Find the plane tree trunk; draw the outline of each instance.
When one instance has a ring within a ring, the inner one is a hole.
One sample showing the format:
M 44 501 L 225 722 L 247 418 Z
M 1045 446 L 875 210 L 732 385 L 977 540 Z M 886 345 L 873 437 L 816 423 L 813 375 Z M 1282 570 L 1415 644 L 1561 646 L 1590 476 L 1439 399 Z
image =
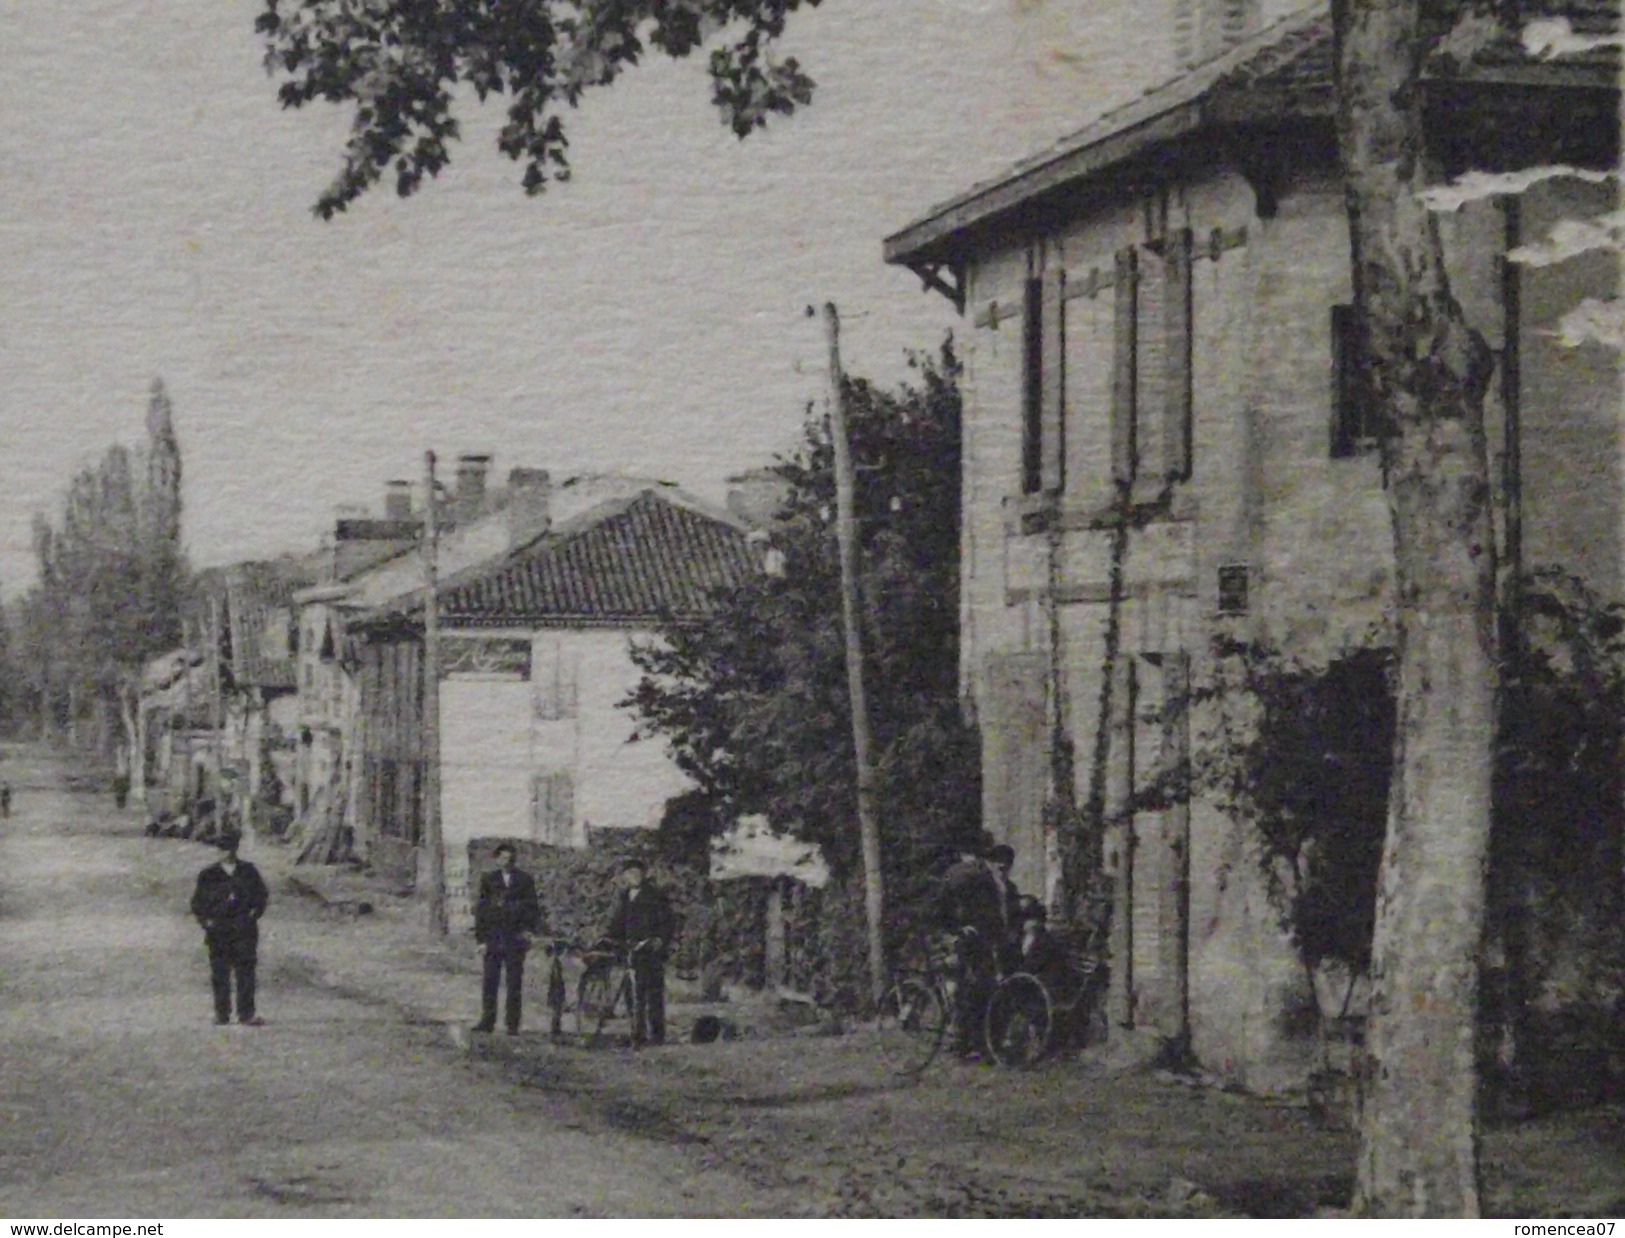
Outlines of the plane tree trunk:
M 1428 173 L 1420 66 L 1426 51 L 1419 0 L 1335 0 L 1339 134 L 1351 228 L 1356 298 L 1364 310 L 1367 356 L 1378 397 L 1392 422 L 1384 446 L 1394 541 L 1398 679 L 1394 773 L 1378 892 L 1355 1209 L 1373 1216 L 1477 1216 L 1480 1210 L 1474 1040 L 1498 694 L 1492 514 L 1483 411 L 1493 359 L 1452 295 L 1435 220 L 1417 197 Z

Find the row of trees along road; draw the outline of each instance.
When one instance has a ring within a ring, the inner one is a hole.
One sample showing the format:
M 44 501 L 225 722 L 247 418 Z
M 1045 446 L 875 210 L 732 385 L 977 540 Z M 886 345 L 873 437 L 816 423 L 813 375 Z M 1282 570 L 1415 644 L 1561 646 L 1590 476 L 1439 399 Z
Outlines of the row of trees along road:
M 181 456 L 173 425 L 171 401 L 160 379 L 151 388 L 144 443 L 135 452 L 116 444 L 73 477 L 56 520 L 36 512 L 32 530 L 38 582 L 10 609 L 6 650 L 7 723 L 13 731 L 31 725 L 41 735 L 59 736 L 108 756 L 128 752 L 142 667 L 150 658 L 181 645 L 181 611 L 190 576 L 181 542 Z
M 1396 565 L 1398 695 L 1394 772 L 1373 943 L 1369 1078 L 1357 1179 L 1357 1208 L 1371 1215 L 1476 1215 L 1479 1209 L 1476 1088 L 1472 1049 L 1498 700 L 1494 557 L 1483 415 L 1491 353 L 1450 291 L 1438 231 L 1421 198 L 1430 167 L 1424 124 L 1424 69 L 1439 46 L 1521 24 L 1533 10 L 1518 0 L 1333 0 L 1336 107 L 1347 194 L 1356 300 L 1365 316 L 1370 367 L 1395 429 L 1386 449 Z M 285 107 L 321 99 L 358 106 L 340 174 L 315 207 L 324 218 L 344 208 L 388 174 L 404 196 L 445 166 L 459 131 L 454 111 L 459 86 L 507 100 L 499 148 L 524 165 L 524 188 L 533 194 L 569 172 L 563 112 L 593 87 L 610 85 L 651 48 L 677 58 L 708 48 L 714 101 L 741 137 L 810 100 L 813 80 L 793 59 L 774 56 L 775 42 L 807 0 L 538 0 L 495 6 L 476 0 L 359 7 L 345 0 L 263 0 L 257 22 Z M 1429 685 L 1451 685 L 1448 703 Z

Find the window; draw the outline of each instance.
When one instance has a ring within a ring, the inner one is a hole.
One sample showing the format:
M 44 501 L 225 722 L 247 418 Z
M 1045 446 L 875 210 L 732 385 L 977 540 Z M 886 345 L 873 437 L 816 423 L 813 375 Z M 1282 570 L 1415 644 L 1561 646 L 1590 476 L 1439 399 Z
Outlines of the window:
M 1217 609 L 1221 615 L 1245 615 L 1249 610 L 1249 570 L 1246 564 L 1229 564 L 1218 567 Z
M 534 775 L 531 786 L 532 808 L 532 833 L 535 840 L 554 846 L 570 846 L 573 842 L 574 809 L 573 776 L 569 771 L 553 771 Z
M 1022 451 L 1022 493 L 1032 494 L 1040 491 L 1043 482 L 1044 358 L 1043 280 L 1029 279 L 1025 283 L 1023 322 Z
M 1177 229 L 1169 235 L 1164 251 L 1164 294 L 1162 312 L 1164 343 L 1164 383 L 1161 433 L 1164 476 L 1171 480 L 1188 480 L 1192 473 L 1193 393 L 1192 382 L 1193 320 L 1192 270 L 1194 237 L 1189 229 Z
M 577 661 L 575 656 L 556 648 L 551 661 L 543 657 L 532 669 L 533 703 L 534 718 L 539 721 L 554 721 L 572 719 L 577 716 L 578 702 Z
M 1333 458 L 1350 458 L 1374 449 L 1382 436 L 1380 409 L 1367 363 L 1363 324 L 1354 305 L 1333 305 L 1331 310 L 1332 396 L 1330 453 Z
M 1138 373 L 1138 256 L 1135 247 L 1127 247 L 1116 254 L 1114 285 L 1114 353 L 1111 412 L 1112 479 L 1120 484 L 1131 483 L 1136 473 L 1138 451 L 1136 419 L 1138 399 L 1137 385 Z

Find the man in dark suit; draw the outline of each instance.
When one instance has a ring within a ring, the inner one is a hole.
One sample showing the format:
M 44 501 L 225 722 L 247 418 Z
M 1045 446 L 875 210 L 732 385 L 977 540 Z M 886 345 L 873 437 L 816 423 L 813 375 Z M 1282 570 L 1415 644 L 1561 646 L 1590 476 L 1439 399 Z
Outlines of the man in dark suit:
M 955 993 L 955 1040 L 961 1054 L 977 1053 L 983 1040 L 981 1029 L 986 1005 L 995 984 L 1006 937 L 1005 914 L 1001 892 L 988 860 L 993 850 L 992 838 L 984 832 L 976 839 L 967 838 L 960 846 L 960 858 L 942 875 L 936 899 L 936 917 L 942 929 L 954 933 L 961 974 Z
M 1014 849 L 1005 843 L 993 847 L 988 854 L 987 866 L 996 888 L 1001 917 L 998 942 L 1001 969 L 1006 972 L 1014 970 L 1020 956 L 1020 941 L 1022 933 L 1022 898 L 1018 888 L 1010 876 L 1015 857 Z
M 485 947 L 482 992 L 482 1017 L 472 1030 L 484 1034 L 495 1030 L 498 989 L 506 970 L 505 1024 L 508 1036 L 517 1035 L 520 1028 L 524 963 L 532 936 L 540 930 L 542 912 L 533 876 L 516 867 L 516 850 L 507 842 L 498 845 L 493 853 L 500 867 L 482 874 L 475 912 L 475 938 Z
M 977 840 L 968 839 L 959 847 L 959 859 L 947 869 L 940 882 L 936 900 L 937 920 L 943 928 L 952 931 L 971 928 L 990 946 L 999 940 L 1004 930 L 1005 916 L 1001 895 L 993 873 L 985 859 L 992 849 L 991 839 L 984 837 Z
M 230 1023 L 232 989 L 235 978 L 237 1016 L 241 1025 L 257 1027 L 264 1023 L 255 1011 L 258 922 L 268 905 L 268 890 L 255 865 L 238 857 L 240 835 L 226 831 L 216 840 L 223 853 L 222 858 L 199 873 L 189 909 L 205 931 L 217 1025 Z
M 631 858 L 622 864 L 623 885 L 607 935 L 623 955 L 630 953 L 634 980 L 633 1045 L 663 1044 L 665 1036 L 665 959 L 674 931 L 673 914 L 665 892 L 645 880 L 644 862 Z

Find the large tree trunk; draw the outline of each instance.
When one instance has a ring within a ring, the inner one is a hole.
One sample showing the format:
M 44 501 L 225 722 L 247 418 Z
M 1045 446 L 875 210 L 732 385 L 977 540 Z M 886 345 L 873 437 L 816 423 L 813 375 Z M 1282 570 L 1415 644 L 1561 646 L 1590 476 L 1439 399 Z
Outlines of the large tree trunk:
M 1378 894 L 1356 1209 L 1374 1216 L 1477 1216 L 1479 1207 L 1474 1039 L 1479 948 L 1483 917 L 1497 698 L 1493 537 L 1483 411 L 1491 355 L 1452 297 L 1434 220 L 1414 195 L 1425 184 L 1426 152 L 1420 73 L 1424 50 L 1417 0 L 1335 0 L 1340 138 L 1347 187 L 1357 300 L 1364 306 L 1374 381 L 1394 423 L 1385 450 L 1394 538 L 1399 677 L 1394 776 Z

